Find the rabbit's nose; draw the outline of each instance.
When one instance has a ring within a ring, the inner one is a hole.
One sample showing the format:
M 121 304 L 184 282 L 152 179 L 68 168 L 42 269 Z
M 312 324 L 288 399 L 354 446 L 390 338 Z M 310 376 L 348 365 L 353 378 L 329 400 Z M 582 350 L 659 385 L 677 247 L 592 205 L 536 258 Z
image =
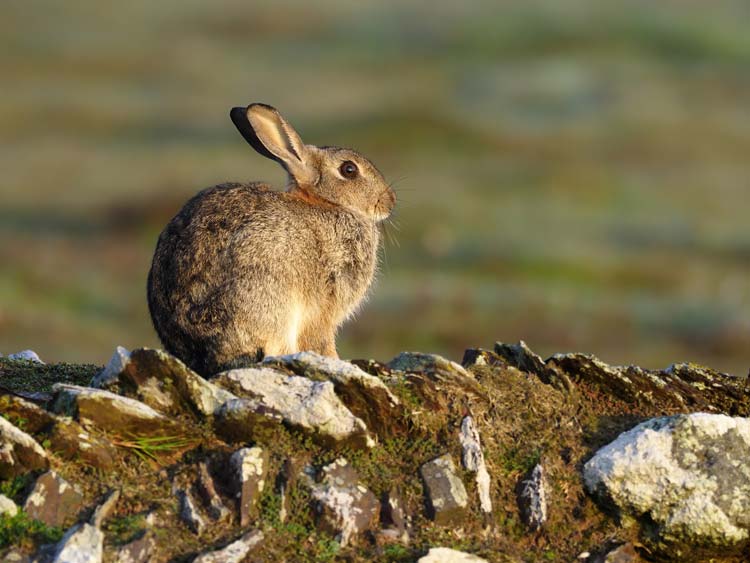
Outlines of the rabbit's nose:
M 376 214 L 383 219 L 389 216 L 395 205 L 396 201 L 396 197 L 395 193 L 391 188 L 387 188 L 381 195 L 378 200 L 376 207 Z

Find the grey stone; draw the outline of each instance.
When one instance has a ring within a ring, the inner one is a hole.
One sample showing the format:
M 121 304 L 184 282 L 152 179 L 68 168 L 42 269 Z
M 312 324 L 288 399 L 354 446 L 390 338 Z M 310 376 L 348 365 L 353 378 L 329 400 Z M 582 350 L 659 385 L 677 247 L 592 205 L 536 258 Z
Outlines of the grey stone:
M 436 548 L 430 548 L 429 553 L 418 560 L 418 563 L 487 563 L 486 560 L 477 556 L 448 548 L 440 547 Z
M 120 497 L 120 489 L 116 489 L 109 492 L 104 500 L 95 510 L 90 519 L 90 523 L 99 528 L 107 518 L 109 518 L 114 511 L 117 503 Z
M 456 468 L 450 454 L 445 454 L 422 465 L 420 472 L 424 482 L 427 499 L 428 517 L 440 525 L 459 524 L 464 518 L 468 502 L 467 492 L 462 481 L 456 473 Z
M 24 504 L 24 510 L 30 517 L 41 521 L 50 526 L 62 526 L 68 521 L 76 517 L 83 505 L 83 495 L 77 487 L 69 483 L 54 471 L 48 471 L 38 477 Z
M 18 548 L 12 547 L 6 550 L 0 550 L 0 560 L 4 563 L 37 563 L 37 560 L 32 562 L 31 558 L 26 554 Z
M 19 429 L 4 418 L 0 416 L 0 479 L 7 479 L 33 471 L 47 468 L 49 464 L 48 456 L 44 450 L 31 436 Z
M 104 390 L 64 384 L 56 384 L 52 387 L 56 394 L 53 408 L 56 412 L 70 416 L 85 426 L 89 425 L 116 432 L 123 435 L 152 436 L 171 436 L 184 434 L 184 429 L 180 424 L 158 412 L 142 402 Z
M 196 481 L 196 490 L 210 517 L 215 521 L 221 521 L 226 520 L 232 515 L 223 502 L 216 489 L 214 480 L 205 462 L 198 463 L 198 477 Z
M 256 400 L 270 410 L 280 413 L 286 423 L 312 432 L 313 437 L 324 443 L 346 442 L 347 444 L 373 446 L 375 441 L 369 436 L 365 423 L 351 412 L 336 395 L 333 384 L 329 381 L 315 381 L 299 376 L 290 376 L 268 368 L 247 368 L 234 370 L 222 373 L 215 380 L 218 384 L 241 396 Z
M 269 457 L 268 452 L 258 447 L 243 448 L 233 453 L 230 459 L 230 465 L 235 486 L 235 493 L 238 503 L 240 518 L 240 525 L 244 527 L 251 523 L 255 506 L 266 485 L 266 479 L 269 466 Z
M 529 373 L 533 373 L 542 376 L 547 370 L 545 363 L 540 356 L 533 352 L 523 340 L 515 344 L 509 344 L 497 342 L 494 348 L 495 353 L 504 359 L 512 366 L 520 370 Z
M 323 356 L 310 352 L 301 352 L 295 354 L 265 358 L 262 364 L 280 367 L 313 380 L 332 382 L 337 396 L 354 415 L 363 420 L 367 428 L 378 434 L 389 435 L 399 420 L 399 400 L 381 379 L 367 373 L 352 363 L 342 360 Z
M 640 563 L 644 561 L 638 554 L 633 544 L 631 543 L 625 543 L 610 547 L 605 549 L 603 553 L 596 555 L 591 559 L 591 563 Z
M 18 508 L 13 500 L 4 495 L 0 494 L 0 515 L 14 516 L 18 513 Z
M 361 484 L 358 474 L 345 459 L 340 458 L 323 468 L 321 482 L 313 485 L 311 491 L 312 496 L 316 503 L 316 510 L 319 515 L 319 526 L 335 535 L 342 547 L 347 545 L 363 532 L 374 528 L 379 514 L 380 505 L 374 494 Z
M 466 368 L 477 366 L 507 366 L 507 362 L 497 353 L 479 348 L 475 349 L 473 348 L 465 350 L 461 365 Z
M 192 496 L 188 491 L 179 488 L 176 493 L 179 503 L 179 514 L 181 519 L 193 533 L 200 535 L 204 530 L 206 525 Z
M 75 526 L 69 530 L 57 545 L 52 559 L 52 563 L 101 563 L 103 554 L 103 544 L 104 536 L 102 531 L 97 527 L 87 523 L 83 523 Z
M 389 491 L 383 499 L 381 510 L 381 523 L 386 529 L 382 530 L 395 539 L 403 543 L 407 543 L 409 537 L 407 516 L 404 507 L 403 498 L 399 490 L 394 488 Z
M 55 422 L 55 417 L 50 413 L 33 402 L 18 396 L 10 394 L 0 394 L 0 411 L 7 420 L 12 423 L 18 424 L 19 429 L 29 434 L 35 434 L 43 431 L 49 428 Z
M 651 419 L 622 434 L 613 442 L 601 449 L 584 465 L 584 479 L 586 488 L 608 506 L 615 505 L 625 525 L 641 522 L 644 540 L 651 549 L 687 561 L 694 557 L 710 557 L 712 553 L 725 553 L 747 547 L 750 537 L 750 513 L 747 509 L 750 492 L 750 419 L 702 413 Z M 696 550 L 694 546 L 703 546 L 703 551 Z
M 357 384 L 367 389 L 373 394 L 383 394 L 393 406 L 399 405 L 399 400 L 380 379 L 365 372 L 357 366 L 347 361 L 324 356 L 311 352 L 300 352 L 294 354 L 279 356 L 267 357 L 263 360 L 263 364 L 286 367 L 296 374 L 312 378 L 322 378 L 342 385 Z
M 574 384 L 584 384 L 627 403 L 658 407 L 661 411 L 670 410 L 697 412 L 715 412 L 734 413 L 746 416 L 750 415 L 750 410 L 746 401 L 746 390 L 744 380 L 696 364 L 675 364 L 662 371 L 646 370 L 636 366 L 610 366 L 594 356 L 576 353 L 554 355 L 546 361 L 546 371 L 539 377 L 545 382 L 570 390 Z
M 161 350 L 142 348 L 134 350 L 130 354 L 119 346 L 108 365 L 92 382 L 92 386 L 104 387 L 130 394 L 135 389 L 135 397 L 158 411 L 174 414 L 187 410 L 201 417 L 213 416 L 220 407 L 229 400 L 235 398 L 232 394 L 208 381 L 189 368 L 179 359 Z
M 284 461 L 280 472 L 277 478 L 277 488 L 280 498 L 279 518 L 280 522 L 284 523 L 288 516 L 291 502 L 290 493 L 296 483 L 299 472 L 299 464 L 297 460 L 290 458 Z
M 116 384 L 120 375 L 130 361 L 130 352 L 125 348 L 121 346 L 117 346 L 107 365 L 97 375 L 92 378 L 90 385 L 92 387 L 106 389 Z
M 57 416 L 53 425 L 48 434 L 50 451 L 61 458 L 69 460 L 80 460 L 91 466 L 105 470 L 112 467 L 117 457 L 116 448 L 111 441 L 94 435 L 80 424 L 69 417 Z
M 156 551 L 156 540 L 152 530 L 147 530 L 139 536 L 139 537 L 118 549 L 115 558 L 116 563 L 149 563 L 154 560 L 154 556 Z
M 423 373 L 428 375 L 437 379 L 453 378 L 457 377 L 464 378 L 473 379 L 473 375 L 462 366 L 457 363 L 435 354 L 429 354 L 414 352 L 403 352 L 386 364 L 390 369 L 408 373 Z
M 11 354 L 9 354 L 7 358 L 10 360 L 23 361 L 27 361 L 37 363 L 44 365 L 44 362 L 40 358 L 37 353 L 32 350 L 23 350 L 23 351 Z
M 200 555 L 193 560 L 193 563 L 239 563 L 244 560 L 248 553 L 260 544 L 264 538 L 263 533 L 259 530 L 252 530 L 242 535 L 242 536 L 225 547 L 215 551 L 205 553 Z
M 547 500 L 547 486 L 542 464 L 537 464 L 523 477 L 519 483 L 517 490 L 517 500 L 522 520 L 529 529 L 536 530 L 540 528 L 546 523 L 548 507 Z
M 279 411 L 264 404 L 261 400 L 244 398 L 236 398 L 228 401 L 221 406 L 216 414 L 214 425 L 215 432 L 223 439 L 228 442 L 243 443 L 253 442 L 264 439 L 273 434 L 284 419 Z
M 486 467 L 484 456 L 482 450 L 480 437 L 472 416 L 466 416 L 462 421 L 459 437 L 462 448 L 462 459 L 464 467 L 468 470 L 476 473 L 477 490 L 480 498 L 480 509 L 487 515 L 492 512 L 492 504 L 490 492 L 490 477 Z

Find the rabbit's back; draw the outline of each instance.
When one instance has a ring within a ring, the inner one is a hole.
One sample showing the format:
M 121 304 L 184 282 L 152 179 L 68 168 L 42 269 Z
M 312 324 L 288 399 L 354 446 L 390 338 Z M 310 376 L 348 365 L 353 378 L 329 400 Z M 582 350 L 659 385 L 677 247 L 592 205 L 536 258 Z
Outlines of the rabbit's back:
M 154 324 L 165 347 L 200 371 L 209 372 L 217 369 L 237 349 L 249 350 L 249 355 L 267 353 L 262 344 L 269 333 L 289 324 L 285 315 L 296 315 L 311 327 L 336 324 L 349 315 L 365 294 L 375 268 L 378 233 L 374 226 L 351 213 L 315 206 L 261 184 L 224 184 L 203 191 L 190 200 L 160 235 L 149 278 L 148 298 Z M 318 318 L 329 315 L 332 320 Z

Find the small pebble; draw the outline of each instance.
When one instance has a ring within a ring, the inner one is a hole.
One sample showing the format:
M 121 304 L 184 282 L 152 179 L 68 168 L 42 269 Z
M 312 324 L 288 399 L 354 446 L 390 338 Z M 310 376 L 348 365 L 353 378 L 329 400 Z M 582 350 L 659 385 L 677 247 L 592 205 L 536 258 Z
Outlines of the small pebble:
M 37 353 L 32 350 L 23 350 L 23 351 L 15 353 L 8 355 L 8 359 L 13 360 L 20 360 L 29 361 L 41 364 L 45 364 L 40 358 Z

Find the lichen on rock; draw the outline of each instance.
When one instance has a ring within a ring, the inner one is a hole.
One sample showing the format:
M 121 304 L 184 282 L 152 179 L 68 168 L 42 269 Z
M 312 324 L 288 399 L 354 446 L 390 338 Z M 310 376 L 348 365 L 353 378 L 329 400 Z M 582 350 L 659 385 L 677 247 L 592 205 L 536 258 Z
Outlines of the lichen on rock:
M 587 489 L 605 502 L 614 505 L 624 518 L 640 523 L 644 528 L 644 538 L 654 550 L 671 553 L 687 560 L 696 553 L 696 546 L 709 550 L 738 550 L 747 545 L 750 538 L 750 514 L 747 509 L 750 496 L 750 467 L 746 464 L 750 456 L 750 419 L 694 412 L 693 414 L 651 419 L 622 434 L 613 442 L 598 451 L 584 466 L 584 478 Z
M 349 411 L 336 394 L 333 383 L 326 381 L 316 381 L 300 376 L 287 375 L 268 368 L 246 368 L 233 370 L 222 374 L 215 379 L 217 383 L 238 395 L 257 400 L 264 406 L 280 414 L 287 424 L 312 432 L 314 436 L 325 442 L 345 442 L 357 445 L 373 446 L 374 442 L 364 422 Z

